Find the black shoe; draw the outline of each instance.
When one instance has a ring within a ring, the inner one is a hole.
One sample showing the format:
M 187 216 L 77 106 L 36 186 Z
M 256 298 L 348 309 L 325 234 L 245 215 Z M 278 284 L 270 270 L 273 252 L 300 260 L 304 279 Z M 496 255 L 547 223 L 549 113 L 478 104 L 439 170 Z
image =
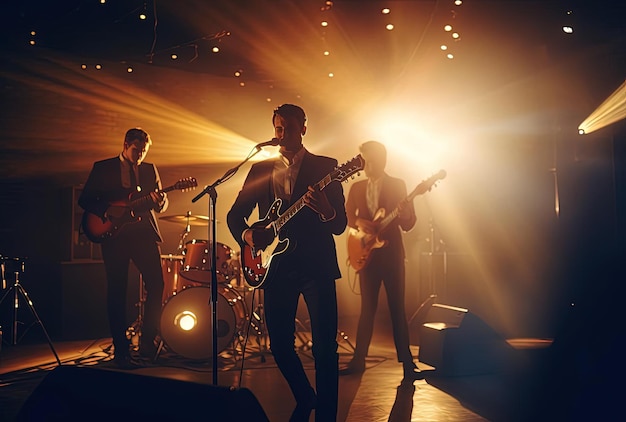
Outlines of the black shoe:
M 312 411 L 316 406 L 317 399 L 314 393 L 305 401 L 298 402 L 288 422 L 308 422 Z
M 339 370 L 339 374 L 340 376 L 356 374 L 362 374 L 365 370 L 365 361 L 358 360 L 352 359 L 347 365 L 347 366 Z
M 414 363 L 404 365 L 404 379 L 402 380 L 408 380 L 413 381 L 418 380 L 422 380 L 424 379 L 424 375 Z

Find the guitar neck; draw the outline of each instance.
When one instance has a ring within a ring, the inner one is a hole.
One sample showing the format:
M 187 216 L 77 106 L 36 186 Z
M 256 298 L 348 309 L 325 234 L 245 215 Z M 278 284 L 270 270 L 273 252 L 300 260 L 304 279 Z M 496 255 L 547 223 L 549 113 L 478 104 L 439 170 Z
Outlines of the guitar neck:
M 379 231 L 381 232 L 398 216 L 399 212 L 399 206 L 396 206 L 393 211 L 386 215 L 381 221 L 379 227 L 380 227 Z M 421 193 L 416 189 L 403 200 L 407 202 L 413 201 L 412 200 Z
M 294 203 L 278 218 L 273 222 L 275 233 L 278 233 L 285 224 L 305 206 L 304 195 L 303 195 Z M 324 189 L 328 184 L 332 182 L 331 174 L 328 174 L 314 186 L 320 190 L 320 191 Z
M 436 181 L 445 177 L 446 175 L 445 170 L 440 170 L 438 173 L 423 181 L 402 201 L 408 202 L 412 202 L 415 197 L 424 193 L 431 189 L 431 188 Z M 384 217 L 381 221 L 379 225 L 379 234 L 398 216 L 399 212 L 399 203 L 394 210 Z
M 144 206 L 150 202 L 152 201 L 149 193 L 133 200 L 131 200 L 129 205 L 131 209 L 139 208 L 140 207 Z M 166 193 L 176 189 L 176 185 L 172 185 L 167 187 L 160 190 L 156 191 L 158 193 Z

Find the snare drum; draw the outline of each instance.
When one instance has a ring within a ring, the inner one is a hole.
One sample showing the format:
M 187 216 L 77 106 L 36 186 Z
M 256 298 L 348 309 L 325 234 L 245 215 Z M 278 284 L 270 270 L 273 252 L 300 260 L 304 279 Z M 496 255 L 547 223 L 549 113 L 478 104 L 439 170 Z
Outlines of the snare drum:
M 205 286 L 188 288 L 169 298 L 161 314 L 161 335 L 166 345 L 175 353 L 191 359 L 212 359 L 213 351 L 212 335 L 211 288 Z M 217 345 L 218 353 L 222 351 L 233 342 L 236 334 L 240 334 L 247 315 L 246 307 L 244 299 L 236 290 L 227 285 L 220 285 L 218 290 L 217 309 Z
M 186 243 L 183 253 L 183 266 L 180 272 L 181 276 L 189 280 L 205 284 L 211 284 L 211 264 L 210 247 L 207 240 L 199 240 L 195 239 Z M 238 279 L 239 269 L 239 264 L 234 262 L 235 252 L 227 245 L 217 242 L 216 260 L 217 280 L 220 283 L 227 283 L 234 279 Z

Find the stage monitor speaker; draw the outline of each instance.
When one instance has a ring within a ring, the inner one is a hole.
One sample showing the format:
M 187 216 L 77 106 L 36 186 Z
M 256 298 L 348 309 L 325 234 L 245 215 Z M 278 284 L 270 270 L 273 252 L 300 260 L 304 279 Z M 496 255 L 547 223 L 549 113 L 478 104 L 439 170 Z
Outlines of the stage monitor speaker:
M 420 338 L 419 361 L 434 367 L 436 375 L 449 376 L 466 376 L 501 372 L 509 366 L 513 357 L 514 350 L 504 338 L 477 316 L 466 309 L 440 304 L 433 304 L 420 328 Z
M 197 420 L 237 422 L 264 421 L 269 420 L 257 399 L 250 390 L 243 388 L 232 388 L 143 375 L 113 370 L 73 366 L 58 366 L 46 376 L 24 403 L 17 415 L 17 421 L 77 421 L 150 420 L 169 421 Z

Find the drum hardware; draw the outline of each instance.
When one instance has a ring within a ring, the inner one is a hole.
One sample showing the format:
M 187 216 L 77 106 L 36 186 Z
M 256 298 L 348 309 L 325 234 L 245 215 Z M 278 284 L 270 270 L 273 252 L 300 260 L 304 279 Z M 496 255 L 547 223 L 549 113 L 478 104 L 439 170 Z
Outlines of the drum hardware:
M 189 210 L 185 215 L 175 215 L 163 216 L 158 219 L 162 220 L 175 223 L 184 224 L 187 226 L 197 226 L 204 227 L 209 225 L 209 217 L 201 215 L 192 215 Z
M 247 288 L 247 291 L 252 291 L 252 297 L 250 303 L 250 307 L 252 311 L 247 318 L 248 322 L 243 351 L 243 359 L 249 358 L 260 357 L 260 361 L 264 364 L 266 361 L 266 354 L 270 354 L 269 343 L 269 338 L 266 327 L 264 308 L 264 290 L 262 289 Z M 249 338 L 251 329 L 256 340 L 256 345 L 258 346 L 258 350 L 246 356 L 246 348 Z M 257 292 L 259 292 L 259 301 L 255 306 L 255 297 Z
M 34 324 L 38 324 L 41 328 L 46 338 L 50 348 L 55 357 L 58 365 L 60 366 L 61 362 L 48 333 L 35 308 L 28 294 L 20 282 L 19 275 L 25 273 L 25 259 L 19 258 L 9 258 L 0 256 L 0 265 L 3 287 L 7 287 L 7 281 L 5 275 L 7 266 L 16 266 L 16 268 L 12 268 L 15 280 L 13 284 L 5 293 L 0 301 L 0 306 L 12 291 L 13 293 L 13 309 L 12 332 L 12 345 L 18 344 L 18 313 L 20 305 L 20 295 L 28 306 L 35 320 Z
M 141 273 L 139 273 L 139 301 L 135 305 L 137 308 L 137 317 L 126 330 L 126 338 L 128 339 L 133 350 L 139 350 L 140 340 L 143 325 L 144 309 L 147 294 L 144 287 L 143 278 Z

